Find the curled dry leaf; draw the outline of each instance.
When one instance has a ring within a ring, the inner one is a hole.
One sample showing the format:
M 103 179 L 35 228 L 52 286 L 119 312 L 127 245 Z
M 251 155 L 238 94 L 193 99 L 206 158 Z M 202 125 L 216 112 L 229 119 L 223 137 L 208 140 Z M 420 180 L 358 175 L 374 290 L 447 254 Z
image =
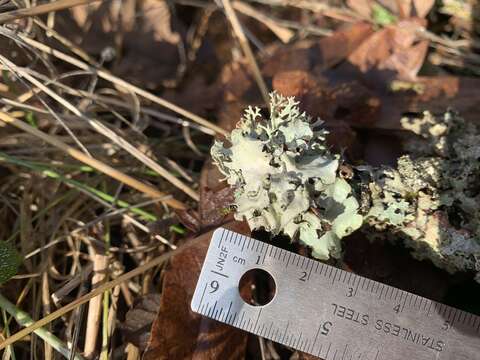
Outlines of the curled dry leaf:
M 166 359 L 170 360 L 183 359 L 244 359 L 247 340 L 247 334 L 242 331 L 194 313 L 190 309 L 190 304 L 201 268 L 212 236 L 212 232 L 208 232 L 193 240 L 196 244 L 180 252 L 172 257 L 164 274 L 160 309 L 151 331 L 150 343 L 144 356 L 145 360 L 154 360 Z M 245 223 L 231 222 L 224 226 L 234 231 L 250 235 L 250 231 Z
M 414 81 L 418 72 L 423 64 L 428 48 L 429 41 L 420 39 L 416 32 L 426 23 L 420 19 L 408 19 L 380 30 L 373 34 L 356 49 L 348 58 L 349 62 L 366 75 L 372 85 L 380 83 L 383 84 L 394 79 L 399 79 L 409 81 Z

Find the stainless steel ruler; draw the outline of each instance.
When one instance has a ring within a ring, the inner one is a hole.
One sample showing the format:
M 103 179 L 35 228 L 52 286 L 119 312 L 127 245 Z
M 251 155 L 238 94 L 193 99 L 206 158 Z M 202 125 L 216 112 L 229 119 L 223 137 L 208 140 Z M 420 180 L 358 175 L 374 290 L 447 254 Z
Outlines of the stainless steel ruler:
M 192 310 L 198 313 L 301 351 L 329 360 L 480 360 L 480 317 L 468 313 L 304 257 L 225 229 L 219 228 L 214 232 L 191 304 Z M 263 269 L 273 277 L 277 290 L 271 302 L 262 306 L 252 306 L 241 298 L 238 288 L 240 279 L 247 271 L 256 268 Z

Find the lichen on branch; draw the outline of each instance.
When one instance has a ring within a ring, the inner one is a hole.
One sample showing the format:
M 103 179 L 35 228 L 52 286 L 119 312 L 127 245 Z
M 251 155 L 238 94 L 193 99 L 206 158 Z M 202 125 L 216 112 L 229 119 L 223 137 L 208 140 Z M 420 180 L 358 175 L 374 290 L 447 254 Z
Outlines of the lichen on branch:
M 249 107 L 225 143 L 216 140 L 211 150 L 212 158 L 229 183 L 235 190 L 235 215 L 237 219 L 246 219 L 252 229 L 263 228 L 275 235 L 282 233 L 312 248 L 312 256 L 322 259 L 342 257 L 341 239 L 361 228 L 368 236 L 373 234 L 395 240 L 403 240 L 417 258 L 431 260 L 438 266 L 452 272 L 466 270 L 480 271 L 480 220 L 479 216 L 480 196 L 480 134 L 474 125 L 466 123 L 453 112 L 448 112 L 442 117 L 437 118 L 428 113 L 413 119 L 402 119 L 403 126 L 418 135 L 414 141 L 407 145 L 408 154 L 399 158 L 397 167 L 347 166 L 341 156 L 331 152 L 326 143 L 326 131 L 321 120 L 314 120 L 301 111 L 295 99 L 272 93 L 270 97 L 270 113 L 268 117 L 263 116 L 260 109 Z M 340 169 L 345 166 L 352 170 L 350 176 L 345 176 Z
M 210 151 L 214 161 L 225 176 L 229 184 L 235 187 L 235 197 L 236 215 L 238 219 L 246 219 L 252 229 L 262 228 L 275 234 L 283 233 L 312 247 L 313 255 L 318 258 L 340 257 L 341 253 L 340 239 L 350 234 L 361 226 L 363 220 L 358 211 L 359 205 L 348 182 L 337 175 L 340 162 L 340 157 L 331 153 L 327 147 L 325 139 L 327 132 L 322 126 L 322 121 L 312 122 L 311 118 L 299 110 L 298 103 L 292 98 L 286 98 L 274 92 L 270 96 L 270 115 L 267 119 L 262 116 L 259 108 L 249 107 L 236 128 L 229 137 L 230 147 L 217 140 Z

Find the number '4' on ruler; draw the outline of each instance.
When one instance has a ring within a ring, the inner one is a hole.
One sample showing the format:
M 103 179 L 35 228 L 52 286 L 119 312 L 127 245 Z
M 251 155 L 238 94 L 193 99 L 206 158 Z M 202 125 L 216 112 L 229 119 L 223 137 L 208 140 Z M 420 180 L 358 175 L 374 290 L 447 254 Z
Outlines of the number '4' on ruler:
M 214 232 L 191 304 L 192 310 L 203 315 L 304 352 L 329 360 L 480 360 L 480 317 L 333 267 L 281 249 L 225 229 L 219 228 Z M 239 294 L 239 283 L 242 276 L 250 269 L 261 269 L 267 271 L 275 281 L 276 291 L 272 300 L 264 306 L 254 306 L 245 302 Z

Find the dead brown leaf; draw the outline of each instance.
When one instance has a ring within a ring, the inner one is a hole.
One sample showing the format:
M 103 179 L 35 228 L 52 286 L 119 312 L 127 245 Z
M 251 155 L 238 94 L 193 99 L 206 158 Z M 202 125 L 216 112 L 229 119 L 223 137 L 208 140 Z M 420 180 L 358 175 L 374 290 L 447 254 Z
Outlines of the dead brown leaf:
M 102 2 L 71 8 L 71 17 L 63 17 L 63 27 L 60 31 L 67 34 L 78 43 L 89 53 L 99 57 L 109 49 L 115 54 L 112 71 L 119 76 L 147 88 L 157 88 L 162 85 L 168 86 L 176 77 L 182 62 L 181 54 L 182 28 L 178 21 L 173 17 L 165 0 L 127 0 L 123 2 Z
M 428 48 L 428 41 L 419 39 L 416 31 L 425 24 L 421 19 L 408 19 L 380 30 L 373 34 L 365 41 L 349 56 L 348 61 L 364 74 L 369 79 L 372 84 L 385 83 L 395 79 L 399 79 L 407 81 L 414 81 L 418 72 L 423 64 Z
M 190 303 L 209 243 L 213 232 L 208 232 L 195 239 L 196 244 L 173 256 L 164 274 L 160 309 L 152 328 L 149 346 L 144 356 L 145 360 L 153 359 L 157 360 L 164 359 L 172 360 L 179 359 L 243 359 L 245 355 L 247 334 L 242 331 L 194 313 L 190 309 Z M 245 223 L 231 222 L 224 226 L 234 231 L 250 235 L 249 227 Z
M 402 19 L 413 17 L 417 17 L 422 18 L 426 17 L 434 5 L 436 0 L 378 0 L 378 4 L 379 3 L 390 11 L 394 14 L 398 16 Z M 373 1 L 370 2 L 373 3 Z
M 360 22 L 351 25 L 343 29 L 338 30 L 330 36 L 314 41 L 309 40 L 305 41 L 301 41 L 289 46 L 273 47 L 266 52 L 270 53 L 263 63 L 262 72 L 265 77 L 271 77 L 280 72 L 298 70 L 308 71 L 315 67 L 322 70 L 328 69 L 342 61 L 352 53 L 366 38 L 373 33 L 373 29 L 371 25 L 366 23 Z

